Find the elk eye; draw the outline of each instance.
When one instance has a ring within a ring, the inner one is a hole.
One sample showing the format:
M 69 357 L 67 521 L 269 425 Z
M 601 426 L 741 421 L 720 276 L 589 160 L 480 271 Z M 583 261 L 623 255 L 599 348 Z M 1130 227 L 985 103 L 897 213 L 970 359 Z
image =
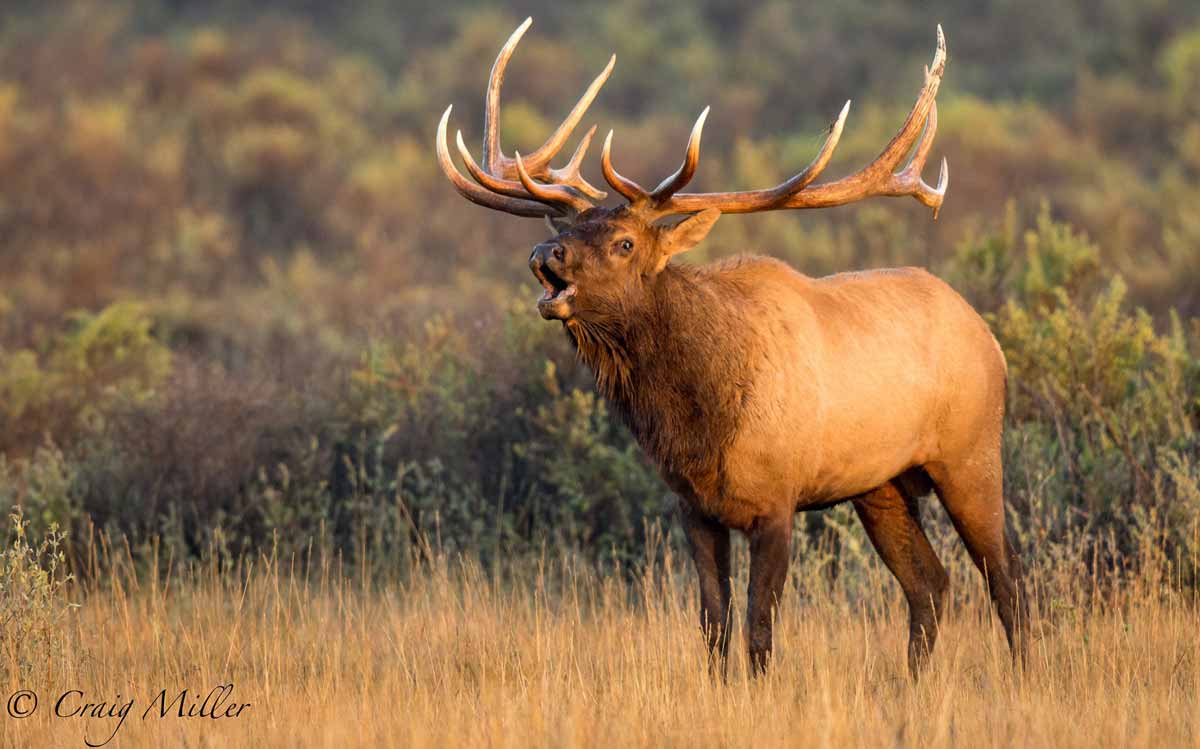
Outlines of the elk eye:
M 620 247 L 624 252 L 628 252 L 632 250 L 633 246 L 633 242 L 629 239 L 626 239 L 620 242 Z

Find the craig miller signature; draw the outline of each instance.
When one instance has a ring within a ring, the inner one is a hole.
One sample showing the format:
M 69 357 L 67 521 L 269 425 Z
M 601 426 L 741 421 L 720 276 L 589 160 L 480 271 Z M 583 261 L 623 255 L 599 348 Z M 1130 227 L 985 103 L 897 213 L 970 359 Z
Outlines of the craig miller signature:
M 84 736 L 84 743 L 91 748 L 105 746 L 114 739 L 132 713 L 136 718 L 140 712 L 140 721 L 171 719 L 197 719 L 218 720 L 239 718 L 253 704 L 249 702 L 238 702 L 233 698 L 234 684 L 228 683 L 214 687 L 206 693 L 201 690 L 193 691 L 186 689 L 175 691 L 163 689 L 147 702 L 143 710 L 135 697 L 125 701 L 119 693 L 112 699 L 96 700 L 78 689 L 70 689 L 54 696 L 54 702 L 49 707 L 54 719 L 88 721 Z M 10 695 L 7 702 L 7 716 L 16 719 L 28 718 L 38 712 L 39 696 L 31 690 L 18 690 Z M 90 723 L 97 720 L 106 720 L 104 739 L 94 734 L 95 727 Z

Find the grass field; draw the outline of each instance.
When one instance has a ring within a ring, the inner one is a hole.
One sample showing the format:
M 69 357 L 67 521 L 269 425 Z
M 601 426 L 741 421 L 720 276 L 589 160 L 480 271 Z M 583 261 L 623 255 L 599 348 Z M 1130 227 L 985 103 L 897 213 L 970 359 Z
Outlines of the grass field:
M 317 559 L 307 565 L 268 559 L 232 568 L 192 567 L 162 579 L 137 575 L 118 562 L 103 585 L 75 587 L 78 603 L 50 657 L 6 670 L 4 700 L 22 688 L 38 694 L 38 709 L 27 718 L 0 717 L 5 747 L 97 745 L 122 746 L 738 746 L 1195 746 L 1200 739 L 1200 642 L 1194 605 L 1150 578 L 1112 588 L 1069 574 L 1046 578 L 1039 592 L 1040 609 L 1027 673 L 1014 678 L 1003 636 L 982 599 L 982 585 L 959 551 L 945 550 L 954 581 L 954 597 L 929 674 L 914 686 L 905 668 L 906 612 L 896 585 L 874 561 L 833 581 L 807 560 L 798 560 L 776 630 L 776 660 L 767 679 L 748 680 L 739 634 L 727 684 L 709 679 L 696 624 L 696 603 L 689 566 L 667 553 L 642 574 L 597 574 L 560 555 L 491 575 L 469 563 L 439 560 L 409 582 L 370 579 L 369 574 Z M 179 717 L 179 710 L 198 712 L 205 694 L 226 683 L 234 686 L 215 709 L 221 717 Z M 70 715 L 86 703 L 107 702 L 98 712 L 113 716 L 132 699 L 126 718 Z M 745 549 L 737 566 L 744 587 Z

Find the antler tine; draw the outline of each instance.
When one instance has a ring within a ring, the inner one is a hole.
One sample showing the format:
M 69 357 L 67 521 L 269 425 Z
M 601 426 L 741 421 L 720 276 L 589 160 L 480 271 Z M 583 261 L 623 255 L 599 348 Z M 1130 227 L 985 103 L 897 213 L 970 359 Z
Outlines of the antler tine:
M 925 68 L 925 82 L 916 102 L 901 128 L 877 158 L 862 171 L 891 172 L 911 149 L 928 117 L 929 112 L 934 103 L 944 69 L 946 58 L 946 51 L 944 35 L 939 23 L 937 27 L 937 48 L 931 65 Z
M 701 137 L 704 124 L 710 110 L 707 106 L 696 120 L 689 138 L 684 160 L 679 168 L 673 174 L 662 181 L 652 192 L 648 192 L 635 182 L 619 174 L 613 166 L 611 158 L 611 145 L 614 131 L 609 131 L 602 150 L 601 164 L 604 177 L 609 184 L 632 203 L 649 203 L 656 206 L 666 205 L 672 196 L 692 179 L 698 166 Z
M 499 123 L 500 93 L 507 65 L 517 45 L 533 21 L 528 17 L 513 33 L 502 48 L 492 68 L 485 98 L 485 112 L 483 154 L 484 167 L 493 175 L 506 179 L 514 179 L 518 176 L 515 160 L 503 154 L 499 141 Z M 548 163 L 562 148 L 613 70 L 616 57 L 614 53 L 601 73 L 591 83 L 566 117 L 545 142 L 525 159 L 526 170 L 532 175 L 541 178 L 549 175 Z M 575 187 L 588 194 L 595 194 L 600 192 L 577 176 Z
M 688 184 L 693 177 L 698 166 L 702 130 L 711 107 L 705 107 L 693 126 L 685 153 L 684 161 L 675 173 L 663 180 L 651 193 L 651 199 L 656 202 L 665 201 Z
M 916 195 L 917 199 L 933 210 L 933 219 L 937 219 L 945 195 L 948 188 L 949 174 L 947 158 L 943 157 L 940 165 L 938 183 L 936 188 L 931 188 L 921 179 L 922 189 L 920 194 Z
M 568 115 L 546 142 L 527 157 L 527 165 L 535 167 L 534 173 L 541 173 L 547 168 L 550 161 L 561 149 L 588 109 L 614 68 L 617 55 L 613 54 L 603 70 L 592 82 Z
M 536 183 L 534 190 L 527 189 L 526 185 L 521 181 L 506 180 L 490 175 L 476 163 L 466 146 L 460 130 L 456 135 L 456 143 L 461 157 L 468 171 L 481 185 L 489 190 L 508 196 L 524 198 L 533 197 L 543 202 L 562 204 L 579 213 L 597 204 L 573 187 L 565 184 L 543 185 Z M 522 166 L 518 160 L 518 173 Z
M 911 188 L 913 197 L 932 209 L 934 219 L 937 218 L 948 184 L 948 164 L 944 156 L 941 163 L 937 187 L 934 188 L 925 183 L 921 175 L 937 129 L 937 106 L 935 101 L 930 108 L 924 131 L 909 164 L 900 172 L 894 175 L 895 181 L 906 188 Z
M 518 43 L 532 23 L 532 17 L 527 17 L 510 36 L 499 52 L 491 70 L 485 96 L 485 113 L 482 157 L 487 170 L 494 174 L 498 174 L 499 163 L 503 156 L 500 149 L 499 138 L 499 97 L 507 65 Z
M 611 145 L 614 131 L 610 130 L 607 135 L 602 149 L 601 158 L 602 172 L 606 182 L 631 203 L 641 203 L 649 199 L 649 193 L 634 181 L 623 176 L 613 167 L 611 159 Z
M 459 153 L 468 172 L 478 183 L 489 190 L 508 196 L 528 198 L 529 194 L 519 181 L 505 180 L 494 176 L 485 171 L 474 159 L 464 141 L 460 130 L 456 134 L 456 143 Z
M 538 200 L 548 203 L 554 203 L 567 206 L 577 212 L 581 212 L 594 206 L 594 203 L 573 188 L 566 185 L 556 184 L 542 184 L 534 181 L 526 169 L 522 157 L 519 152 L 515 152 L 515 160 L 519 178 L 521 183 L 526 190 Z
M 584 158 L 598 126 L 594 125 L 584 135 L 567 165 L 560 169 L 548 168 L 548 176 L 552 182 L 573 187 L 597 203 L 607 198 L 607 192 L 598 189 L 588 183 L 582 176 L 580 172 Z
M 446 139 L 447 124 L 452 110 L 452 104 L 445 111 L 439 123 L 436 141 L 436 150 L 438 162 L 444 173 L 458 192 L 468 200 L 479 205 L 526 217 L 543 217 L 560 215 L 560 211 L 554 206 L 491 191 L 466 179 L 456 168 L 450 155 Z

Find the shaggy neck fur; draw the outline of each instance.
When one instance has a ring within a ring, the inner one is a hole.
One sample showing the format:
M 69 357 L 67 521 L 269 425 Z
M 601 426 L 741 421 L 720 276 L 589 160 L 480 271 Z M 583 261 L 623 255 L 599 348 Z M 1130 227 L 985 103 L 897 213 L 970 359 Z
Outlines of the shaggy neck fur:
M 737 415 L 743 411 L 752 381 L 748 339 L 729 334 L 730 329 L 746 329 L 739 321 L 746 312 L 741 294 L 712 267 L 668 266 L 652 281 L 633 309 L 605 310 L 605 314 L 585 315 L 569 320 L 565 327 L 579 354 L 594 373 L 600 393 L 611 402 L 640 443 L 668 477 L 682 477 L 699 492 L 720 487 L 722 451 L 732 440 L 738 428 Z

